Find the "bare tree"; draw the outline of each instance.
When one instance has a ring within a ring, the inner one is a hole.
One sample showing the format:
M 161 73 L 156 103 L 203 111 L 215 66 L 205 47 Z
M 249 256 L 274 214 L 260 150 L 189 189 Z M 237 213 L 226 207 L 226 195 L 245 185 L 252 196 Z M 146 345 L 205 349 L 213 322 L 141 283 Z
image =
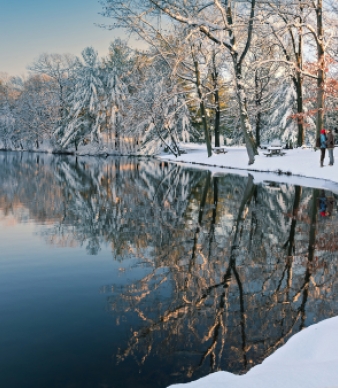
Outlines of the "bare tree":
M 27 68 L 34 74 L 46 75 L 52 79 L 57 86 L 56 93 L 59 109 L 58 125 L 62 125 L 61 122 L 65 120 L 69 112 L 69 109 L 67 101 L 67 94 L 69 93 L 69 89 L 74 86 L 75 78 L 76 57 L 69 54 L 62 55 L 60 54 L 48 54 L 44 53 L 34 62 Z
M 170 29 L 169 20 L 180 23 L 186 26 L 188 31 L 192 29 L 201 33 L 205 39 L 209 39 L 224 48 L 231 57 L 235 79 L 236 93 L 238 102 L 241 127 L 245 141 L 250 164 L 254 163 L 255 157 L 258 153 L 247 111 L 247 99 L 242 74 L 242 66 L 251 44 L 253 34 L 256 5 L 256 0 L 251 0 L 246 3 L 236 3 L 226 0 L 222 3 L 218 0 L 214 0 L 208 3 L 190 0 L 180 1 L 149 0 L 145 1 L 135 0 L 126 2 L 120 0 L 116 1 L 106 0 L 102 2 L 104 7 L 103 15 L 113 18 L 116 22 L 109 28 L 123 27 L 142 36 L 146 34 L 155 36 L 158 32 L 157 18 L 160 13 L 166 16 L 164 20 Z

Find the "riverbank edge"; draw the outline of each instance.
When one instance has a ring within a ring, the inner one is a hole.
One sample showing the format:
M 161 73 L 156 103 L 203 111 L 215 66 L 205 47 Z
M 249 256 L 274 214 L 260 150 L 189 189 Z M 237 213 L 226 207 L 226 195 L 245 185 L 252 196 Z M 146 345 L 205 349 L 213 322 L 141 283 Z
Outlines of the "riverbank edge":
M 231 170 L 231 173 L 236 174 L 236 171 L 242 173 L 242 172 L 264 174 L 269 174 L 273 178 L 279 177 L 278 182 L 289 183 L 287 178 L 293 177 L 300 178 L 305 180 L 312 179 L 318 181 L 318 188 L 322 188 L 321 182 L 326 182 L 335 186 L 337 185 L 337 191 L 338 189 L 338 181 L 323 178 L 319 178 L 314 176 L 310 176 L 299 174 L 295 174 L 290 171 L 284 171 L 279 169 L 274 171 L 270 170 L 246 168 L 242 168 L 238 167 L 210 164 L 180 160 L 168 159 L 162 156 L 155 156 L 156 159 L 167 162 L 175 164 L 179 164 L 187 167 L 198 168 L 198 166 L 205 168 L 205 167 L 212 172 L 219 172 L 217 171 L 219 168 L 220 172 L 225 173 L 224 169 L 225 170 Z M 272 181 L 275 179 L 271 179 Z M 285 179 L 282 178 L 285 177 Z

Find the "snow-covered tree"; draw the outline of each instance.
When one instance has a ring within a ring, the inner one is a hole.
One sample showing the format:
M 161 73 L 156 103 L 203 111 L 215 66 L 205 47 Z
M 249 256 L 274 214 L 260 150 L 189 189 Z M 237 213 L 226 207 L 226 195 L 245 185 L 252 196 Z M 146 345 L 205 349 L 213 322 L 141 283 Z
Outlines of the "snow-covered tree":
M 15 92 L 13 89 L 12 78 L 5 74 L 2 74 L 0 82 L 0 148 L 9 149 L 14 147 L 13 143 L 15 140 L 15 121 L 14 112 Z
M 37 74 L 47 76 L 53 79 L 55 86 L 53 103 L 58 105 L 58 116 L 55 124 L 55 128 L 64 125 L 68 118 L 69 108 L 67 98 L 70 92 L 74 86 L 74 82 L 76 63 L 77 62 L 76 57 L 68 54 L 61 55 L 56 53 L 50 54 L 42 53 L 38 59 L 31 64 L 28 68 L 32 74 Z
M 190 112 L 187 105 L 184 91 L 179 86 L 177 82 L 177 78 L 173 76 L 171 70 L 166 61 L 157 58 L 152 53 L 148 53 L 150 54 L 137 59 L 141 61 L 140 66 L 136 65 L 138 74 L 137 76 L 142 82 L 136 90 L 131 94 L 129 103 L 131 108 L 129 119 L 131 122 L 137 123 L 134 130 L 135 136 L 137 137 L 141 152 L 148 154 L 157 153 L 164 147 L 177 155 L 180 151 L 179 146 L 179 142 L 191 139 L 195 136 L 196 132 L 191 125 Z
M 129 132 L 125 125 L 125 116 L 128 112 L 125 112 L 124 102 L 128 97 L 129 93 L 128 86 L 130 82 L 130 77 L 133 65 L 133 51 L 128 47 L 126 43 L 119 39 L 117 39 L 110 44 L 108 56 L 103 61 L 106 70 L 102 72 L 104 85 L 106 92 L 105 108 L 106 112 L 105 123 L 105 130 L 109 147 L 112 147 L 115 151 L 124 153 L 128 142 L 129 135 L 124 132 Z
M 56 132 L 61 147 L 66 147 L 73 144 L 77 150 L 79 142 L 87 139 L 97 144 L 100 144 L 100 137 L 101 127 L 104 122 L 105 116 L 105 107 L 106 93 L 102 79 L 102 62 L 99 60 L 97 52 L 91 47 L 87 47 L 82 52 L 82 62 L 78 61 L 76 72 L 76 80 L 73 92 L 69 94 L 68 99 L 70 106 L 69 118 L 67 124 L 58 128 Z
M 116 26 L 123 27 L 142 36 L 146 35 L 155 37 L 158 33 L 157 22 L 157 16 L 161 13 L 166 16 L 165 23 L 169 19 L 187 26 L 188 30 L 199 31 L 203 37 L 216 43 L 226 51 L 231 59 L 235 76 L 234 81 L 238 103 L 241 127 L 247 148 L 249 164 L 254 163 L 255 155 L 257 155 L 257 150 L 250 123 L 247 110 L 247 98 L 242 75 L 242 67 L 251 43 L 253 34 L 256 8 L 256 0 L 252 0 L 248 2 L 236 2 L 226 1 L 222 3 L 216 0 L 208 3 L 192 1 L 178 1 L 174 3 L 160 0 L 135 0 L 126 2 L 122 0 L 104 0 L 104 14 L 116 20 Z
M 47 142 L 47 148 L 50 148 L 50 143 L 55 123 L 58 117 L 58 105 L 53 97 L 56 86 L 54 80 L 47 75 L 42 74 L 40 75 L 31 75 L 28 79 L 24 80 L 20 96 L 16 101 L 15 106 L 15 117 L 17 132 L 20 132 L 20 145 L 24 144 L 24 148 L 29 149 L 40 149 L 43 143 Z

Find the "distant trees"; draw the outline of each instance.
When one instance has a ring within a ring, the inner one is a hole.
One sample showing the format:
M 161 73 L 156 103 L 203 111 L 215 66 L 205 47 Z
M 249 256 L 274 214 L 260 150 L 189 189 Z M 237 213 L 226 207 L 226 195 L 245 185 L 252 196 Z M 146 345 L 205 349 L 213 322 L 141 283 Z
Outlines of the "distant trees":
M 114 0 L 114 7 L 110 7 L 111 0 L 104 0 L 104 15 L 115 19 L 116 25 L 136 34 L 148 44 L 148 49 L 143 51 L 132 49 L 119 38 L 112 42 L 107 57 L 99 58 L 94 48 L 85 48 L 80 59 L 71 55 L 43 54 L 29 66 L 29 75 L 24 79 L 0 76 L 0 140 L 4 148 L 65 150 L 69 152 L 98 152 L 120 154 L 153 154 L 165 149 L 178 156 L 181 142 L 197 139 L 205 142 L 208 154 L 212 155 L 212 136 L 216 147 L 222 145 L 222 135 L 231 143 L 246 144 L 250 164 L 253 163 L 260 142 L 279 138 L 297 145 L 310 144 L 324 125 L 336 122 L 333 115 L 338 87 L 335 80 L 338 55 L 335 46 L 338 6 L 318 0 L 266 2 L 259 0 L 243 2 L 213 0 L 209 2 L 184 1 L 170 2 L 160 0 L 132 1 Z
M 1 129 L 0 137 L 5 148 L 36 149 L 46 150 L 46 140 L 49 148 L 79 153 L 83 147 L 91 146 L 87 151 L 120 154 L 154 154 L 165 148 L 175 154 L 179 154 L 179 143 L 193 138 L 196 131 L 191 124 L 191 114 L 185 97 L 185 93 L 164 57 L 159 57 L 153 49 L 144 54 L 132 50 L 122 41 L 118 39 L 111 43 L 107 57 L 101 59 L 93 47 L 83 49 L 82 58 L 52 54 L 43 54 L 29 67 L 30 73 L 27 79 L 17 80 L 4 77 L 0 91 L 1 95 Z
M 14 100 L 15 102 L 15 88 L 13 80 L 3 74 L 0 84 L 0 143 L 0 148 L 8 149 L 13 146 L 13 143 L 15 131 Z
M 18 78 L 3 77 L 0 90 L 0 119 L 2 123 L 2 129 L 0 133 L 0 139 L 4 145 L 4 148 L 17 148 L 21 149 L 34 148 L 38 150 L 44 142 L 52 137 L 53 124 L 57 115 L 57 105 L 54 101 L 53 94 L 55 90 L 55 85 L 52 79 L 46 75 L 34 75 L 25 80 Z
M 55 87 L 53 99 L 54 103 L 58 105 L 58 118 L 57 116 L 58 125 L 63 125 L 67 119 L 69 108 L 67 101 L 68 90 L 73 88 L 75 84 L 75 72 L 77 61 L 77 57 L 67 54 L 63 55 L 57 54 L 48 54 L 44 53 L 34 62 L 28 67 L 32 74 L 37 74 L 47 76 L 54 82 Z

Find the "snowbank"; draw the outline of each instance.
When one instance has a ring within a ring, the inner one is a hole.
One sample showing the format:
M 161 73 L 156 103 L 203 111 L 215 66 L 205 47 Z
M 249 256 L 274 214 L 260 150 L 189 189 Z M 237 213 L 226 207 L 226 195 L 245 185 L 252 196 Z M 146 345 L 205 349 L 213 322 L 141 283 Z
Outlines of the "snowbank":
M 285 150 L 286 156 L 276 156 L 268 157 L 263 154 L 264 151 L 260 150 L 260 155 L 256 156 L 254 165 L 248 165 L 248 157 L 245 147 L 226 147 L 228 152 L 225 154 L 214 154 L 209 159 L 204 145 L 189 144 L 181 147 L 187 149 L 187 153 L 176 158 L 174 155 L 162 154 L 159 157 L 163 160 L 192 164 L 199 168 L 204 167 L 215 172 L 230 172 L 241 175 L 247 175 L 248 172 L 253 175 L 256 181 L 270 180 L 312 187 L 331 189 L 337 192 L 338 186 L 338 148 L 334 148 L 334 155 L 336 162 L 334 166 L 328 166 L 328 155 L 324 162 L 324 167 L 320 168 L 320 152 L 313 149 L 301 149 Z M 305 180 L 302 178 L 312 178 Z
M 222 388 L 226 387 L 237 388 L 338 388 L 338 316 L 321 322 L 306 329 L 293 336 L 288 342 L 269 357 L 261 364 L 254 367 L 246 374 L 240 376 L 225 372 L 218 372 L 205 377 L 194 382 L 183 384 L 179 384 L 171 386 L 177 388 Z

